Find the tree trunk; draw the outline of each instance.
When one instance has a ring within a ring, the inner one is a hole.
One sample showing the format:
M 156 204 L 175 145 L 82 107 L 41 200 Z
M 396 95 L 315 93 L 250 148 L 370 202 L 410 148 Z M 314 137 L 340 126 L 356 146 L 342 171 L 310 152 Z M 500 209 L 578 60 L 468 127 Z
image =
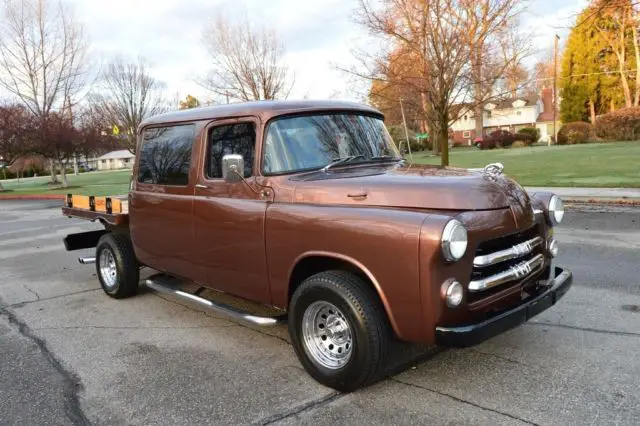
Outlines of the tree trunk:
M 633 102 L 632 98 L 631 91 L 624 67 L 624 63 L 620 62 L 620 72 L 623 90 L 625 97 L 625 106 L 627 107 L 631 107 L 633 106 Z
M 634 49 L 636 64 L 635 94 L 634 103 L 636 107 L 640 105 L 640 50 L 638 38 L 638 30 L 636 25 L 631 25 L 632 31 Z
M 448 134 L 448 118 L 443 118 L 445 119 L 441 119 L 440 128 L 439 134 L 437 138 L 438 140 L 438 145 L 440 145 L 442 151 L 441 158 L 441 167 L 447 167 L 449 164 Z
M 63 188 L 68 188 L 68 181 L 66 171 L 66 164 L 62 162 L 60 162 L 61 175 L 62 179 L 62 184 Z
M 49 163 L 49 168 L 51 173 L 50 180 L 51 183 L 59 183 L 57 176 L 56 170 L 55 168 L 55 164 L 53 160 L 50 160 Z
M 590 98 L 589 101 L 590 119 L 591 123 L 594 124 L 596 119 L 595 108 L 594 102 L 592 98 Z
M 610 112 L 614 112 L 615 110 L 615 103 L 613 99 L 611 99 L 610 102 Z
M 483 43 L 479 43 L 474 52 L 473 69 L 472 71 L 474 80 L 474 98 L 475 104 L 473 109 L 475 122 L 475 137 L 482 137 L 483 135 L 484 124 L 483 120 L 484 100 L 484 89 L 482 79 L 482 59 L 480 53 Z

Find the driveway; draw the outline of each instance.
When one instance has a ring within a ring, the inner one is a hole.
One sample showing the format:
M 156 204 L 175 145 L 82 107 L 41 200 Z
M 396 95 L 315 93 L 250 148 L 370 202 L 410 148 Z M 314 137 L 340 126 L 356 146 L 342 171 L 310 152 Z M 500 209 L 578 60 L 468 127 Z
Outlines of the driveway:
M 640 210 L 589 207 L 568 211 L 564 225 L 556 231 L 560 242 L 559 262 L 574 271 L 574 286 L 560 303 L 531 322 L 471 349 L 446 350 L 407 345 L 396 347 L 390 378 L 368 388 L 344 396 L 316 383 L 302 370 L 289 343 L 285 327 L 268 329 L 249 328 L 148 291 L 119 302 L 101 293 L 93 266 L 78 265 L 77 258 L 84 252 L 65 252 L 61 241 L 65 234 L 99 227 L 89 223 L 60 217 L 59 201 L 0 201 L 0 424 L 330 424 L 638 424 L 640 416 L 640 260 Z

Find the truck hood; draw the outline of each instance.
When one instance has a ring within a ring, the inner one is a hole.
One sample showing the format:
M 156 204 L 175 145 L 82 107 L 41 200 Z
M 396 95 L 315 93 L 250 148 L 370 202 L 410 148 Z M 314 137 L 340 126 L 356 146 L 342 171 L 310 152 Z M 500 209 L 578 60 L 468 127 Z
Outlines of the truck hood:
M 475 170 L 417 165 L 368 165 L 347 167 L 326 172 L 318 171 L 297 176 L 291 179 L 295 186 L 293 197 L 295 202 L 321 204 L 353 204 L 365 206 L 374 206 L 465 211 L 498 209 L 510 207 L 515 210 L 526 211 L 531 209 L 529 197 L 522 187 L 511 179 L 502 175 L 490 178 L 484 175 L 481 170 Z

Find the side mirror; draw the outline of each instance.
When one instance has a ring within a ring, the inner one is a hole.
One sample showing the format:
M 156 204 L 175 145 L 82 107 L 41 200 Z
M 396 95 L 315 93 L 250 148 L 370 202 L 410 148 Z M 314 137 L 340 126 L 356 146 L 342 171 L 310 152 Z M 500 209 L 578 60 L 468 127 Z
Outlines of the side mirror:
M 238 154 L 229 154 L 223 156 L 222 161 L 222 171 L 223 179 L 228 183 L 233 183 L 241 181 L 244 179 L 244 161 L 242 156 Z

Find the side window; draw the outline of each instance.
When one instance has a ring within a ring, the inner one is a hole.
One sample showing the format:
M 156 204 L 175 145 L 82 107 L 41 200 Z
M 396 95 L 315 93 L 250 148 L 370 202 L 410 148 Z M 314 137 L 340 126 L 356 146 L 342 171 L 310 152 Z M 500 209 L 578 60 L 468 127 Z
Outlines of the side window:
M 143 135 L 143 141 L 141 145 L 138 176 L 138 181 L 143 183 L 187 186 L 191 160 L 192 148 L 195 136 L 195 124 L 145 129 Z
M 235 124 L 223 125 L 212 128 L 209 133 L 207 171 L 207 177 L 214 179 L 222 178 L 222 159 L 224 155 L 231 154 L 237 154 L 242 155 L 244 162 L 245 178 L 252 176 L 252 171 L 254 160 L 256 136 L 255 127 L 253 123 L 237 123 Z

